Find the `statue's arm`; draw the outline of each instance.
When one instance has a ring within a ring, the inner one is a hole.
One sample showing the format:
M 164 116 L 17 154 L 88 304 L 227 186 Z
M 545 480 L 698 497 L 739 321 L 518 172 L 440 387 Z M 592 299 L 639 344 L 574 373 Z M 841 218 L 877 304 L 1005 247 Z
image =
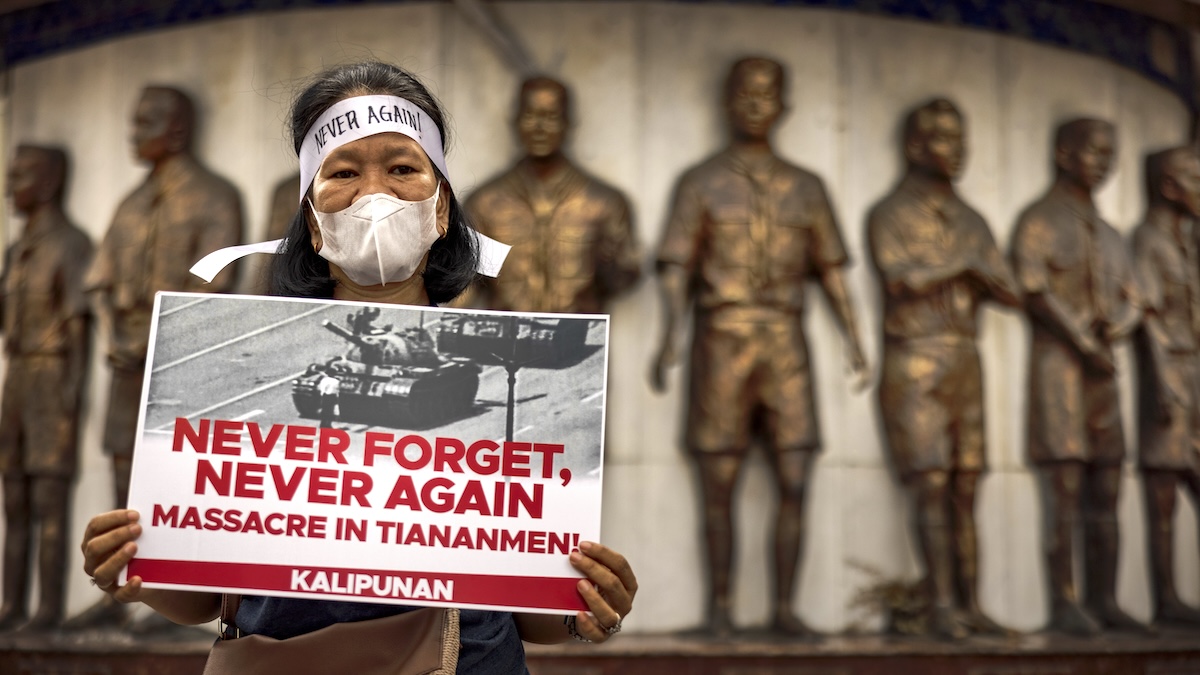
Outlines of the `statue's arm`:
M 682 339 L 683 330 L 682 323 L 687 310 L 688 300 L 688 273 L 682 265 L 668 262 L 659 262 L 658 275 L 663 315 L 663 332 L 651 375 L 651 385 L 658 392 L 666 391 L 666 372 L 677 363 L 679 358 L 679 344 Z
M 677 185 L 670 214 L 659 250 L 657 265 L 663 320 L 663 331 L 651 374 L 651 385 L 658 392 L 666 391 L 666 372 L 679 360 L 679 346 L 683 332 L 682 324 L 688 308 L 693 270 L 699 263 L 703 233 L 702 224 L 706 218 L 706 210 L 698 188 L 686 174 Z
M 986 224 L 983 224 L 979 249 L 981 249 L 980 264 L 975 272 L 977 278 L 990 296 L 998 302 L 1014 308 L 1022 306 L 1022 298 L 1015 278 Z
M 641 266 L 642 256 L 637 240 L 628 203 L 623 196 L 616 196 L 612 205 L 612 213 L 603 225 L 602 240 L 598 251 L 600 255 L 598 270 L 605 295 L 611 297 L 621 294 L 635 285 L 641 276 L 642 270 Z
M 1057 242 L 1054 233 L 1054 226 L 1038 215 L 1024 215 L 1016 227 L 1011 251 L 1012 265 L 1020 288 L 1024 295 L 1026 310 L 1032 321 L 1042 326 L 1085 356 L 1100 353 L 1101 347 L 1094 333 L 1094 326 L 1084 324 L 1051 290 L 1048 260 Z
M 1110 254 L 1117 268 L 1117 276 L 1121 281 L 1119 290 L 1121 304 L 1115 318 L 1105 326 L 1105 337 L 1110 341 L 1124 338 L 1131 334 L 1141 322 L 1144 314 L 1142 294 L 1137 278 L 1123 242 L 1114 232 L 1112 237 L 1106 244 L 1111 247 Z
M 1168 385 L 1168 354 L 1169 337 L 1161 316 L 1164 301 L 1160 262 L 1154 252 L 1152 243 L 1145 240 L 1142 231 L 1137 231 L 1133 240 L 1133 271 L 1141 291 L 1140 300 L 1143 313 L 1142 320 L 1146 350 L 1157 387 L 1155 393 L 1158 410 L 1163 421 L 1169 421 L 1170 403 L 1179 401 Z
M 834 313 L 847 340 L 849 349 L 849 366 L 854 382 L 854 389 L 862 389 L 867 383 L 867 364 L 862 350 L 851 298 L 845 285 L 841 268 L 833 266 L 821 269 L 820 282 L 829 300 Z
M 943 284 L 964 275 L 968 269 L 967 259 L 960 256 L 952 256 L 942 264 L 931 265 L 914 260 L 908 250 L 909 245 L 893 219 L 885 213 L 873 212 L 868 219 L 868 249 L 874 263 L 880 274 L 886 294 L 896 297 L 928 295 Z
M 60 289 L 67 353 L 66 387 L 63 393 L 68 403 L 68 409 L 74 410 L 81 398 L 83 384 L 88 367 L 90 334 L 89 328 L 90 314 L 87 297 L 84 291 L 84 275 L 92 261 L 93 250 L 89 241 L 82 238 L 80 244 L 63 263 Z

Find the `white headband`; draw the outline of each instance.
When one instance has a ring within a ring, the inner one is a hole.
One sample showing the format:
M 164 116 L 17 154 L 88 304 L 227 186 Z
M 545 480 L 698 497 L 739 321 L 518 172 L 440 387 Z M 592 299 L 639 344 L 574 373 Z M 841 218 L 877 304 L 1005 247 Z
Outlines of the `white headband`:
M 327 109 L 307 131 L 299 153 L 301 175 L 300 182 L 301 203 L 326 156 L 335 149 L 347 143 L 380 133 L 391 132 L 401 133 L 417 141 L 431 161 L 448 182 L 449 176 L 445 163 L 441 134 L 436 124 L 421 108 L 406 99 L 388 95 L 369 95 L 343 99 Z

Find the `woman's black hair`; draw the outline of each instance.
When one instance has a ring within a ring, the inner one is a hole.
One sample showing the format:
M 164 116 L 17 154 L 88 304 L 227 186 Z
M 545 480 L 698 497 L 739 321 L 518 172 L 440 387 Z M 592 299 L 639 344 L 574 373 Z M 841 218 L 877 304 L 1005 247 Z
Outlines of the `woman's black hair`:
M 449 136 L 441 106 L 428 90 L 410 73 L 393 65 L 377 62 L 364 62 L 334 67 L 318 74 L 296 99 L 292 106 L 289 129 L 297 156 L 308 130 L 325 111 L 337 102 L 350 97 L 364 95 L 390 95 L 404 98 L 422 109 L 437 124 L 445 148 L 449 148 Z M 447 233 L 431 247 L 423 277 L 426 291 L 431 301 L 437 303 L 448 302 L 464 291 L 475 279 L 479 254 L 478 243 L 465 212 L 450 187 L 449 220 Z M 330 274 L 328 262 L 313 249 L 303 204 L 297 211 L 288 228 L 285 244 L 273 259 L 269 273 L 268 288 L 270 294 L 303 297 L 332 297 L 336 281 Z M 447 180 L 435 166 L 434 171 L 439 180 Z

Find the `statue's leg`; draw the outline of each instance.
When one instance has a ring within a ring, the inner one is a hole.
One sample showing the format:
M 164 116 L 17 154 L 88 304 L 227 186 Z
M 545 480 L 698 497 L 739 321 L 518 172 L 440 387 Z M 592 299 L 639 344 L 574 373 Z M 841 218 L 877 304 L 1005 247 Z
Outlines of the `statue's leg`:
M 39 601 L 36 611 L 26 629 L 37 630 L 47 630 L 57 628 L 62 621 L 65 602 L 65 581 L 69 500 L 69 480 L 59 477 L 37 477 L 32 482 L 32 501 L 39 528 L 38 545 Z
M 727 635 L 732 631 L 731 604 L 730 594 L 733 542 L 732 511 L 732 493 L 743 462 L 743 456 L 735 453 L 705 453 L 695 453 L 700 474 L 704 504 L 704 522 L 709 569 L 708 630 L 717 635 Z
M 99 600 L 79 614 L 72 617 L 63 623 L 63 629 L 68 630 L 109 629 L 121 628 L 125 626 L 129 613 L 125 605 L 116 600 L 110 594 L 103 594 Z M 112 453 L 113 482 L 117 508 L 127 508 L 131 463 L 131 456 Z M 105 446 L 111 452 L 113 448 Z
M 968 615 L 968 622 L 975 631 L 989 633 L 1005 633 L 1004 628 L 998 624 L 984 613 L 979 602 L 978 575 L 979 564 L 978 543 L 975 513 L 976 494 L 980 473 L 976 471 L 960 471 L 953 475 L 950 495 L 952 507 L 950 511 L 953 522 L 955 561 L 957 565 L 957 576 L 959 596 Z
M 779 509 L 776 516 L 773 572 L 775 587 L 773 630 L 791 635 L 809 635 L 813 632 L 801 621 L 792 608 L 794 588 L 804 556 L 805 514 L 806 486 L 811 477 L 815 452 L 809 449 L 796 449 L 771 453 L 780 495 Z
M 940 637 L 951 639 L 961 639 L 970 635 L 969 628 L 958 611 L 954 586 L 953 557 L 948 487 L 949 473 L 940 469 L 913 473 L 909 481 L 913 494 L 917 537 L 927 576 L 927 583 L 930 593 L 931 632 Z
M 1148 535 L 1150 549 L 1152 586 L 1156 603 L 1155 623 L 1176 623 L 1193 624 L 1200 623 L 1200 611 L 1184 604 L 1177 594 L 1174 573 L 1174 529 L 1173 524 L 1176 508 L 1176 491 L 1179 474 L 1173 471 L 1144 470 L 1144 478 L 1147 503 Z
M 28 477 L 23 473 L 14 471 L 5 474 L 3 480 L 5 519 L 3 590 L 3 600 L 0 606 L 0 630 L 11 630 L 21 625 L 27 617 L 27 587 L 29 556 L 29 538 L 30 514 L 28 487 Z
M 1045 483 L 1043 490 L 1047 520 L 1045 545 L 1047 554 L 1051 616 L 1048 628 L 1075 634 L 1089 635 L 1101 632 L 1102 626 L 1080 603 L 1074 572 L 1075 547 L 1074 540 L 1079 523 L 1080 505 L 1084 466 L 1077 459 L 1047 463 L 1042 466 Z
M 1087 605 L 1093 614 L 1108 626 L 1120 629 L 1143 630 L 1145 626 L 1131 617 L 1119 607 L 1116 599 L 1117 571 L 1120 548 L 1117 510 L 1122 468 L 1118 465 L 1097 465 L 1089 468 L 1086 474 L 1084 491 L 1086 555 L 1085 573 L 1087 581 Z

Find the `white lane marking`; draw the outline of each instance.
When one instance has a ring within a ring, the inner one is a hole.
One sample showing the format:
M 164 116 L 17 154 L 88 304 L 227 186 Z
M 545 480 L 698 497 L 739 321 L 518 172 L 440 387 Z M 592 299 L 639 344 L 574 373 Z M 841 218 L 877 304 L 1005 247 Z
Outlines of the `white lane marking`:
M 204 355 L 258 335 L 329 308 L 325 305 L 320 305 L 311 310 L 289 318 L 266 326 L 202 350 L 155 368 L 152 372 L 158 373 Z
M 303 375 L 307 371 L 299 371 L 236 396 L 185 416 L 186 419 L 191 419 L 265 391 L 281 384 L 286 383 Z M 155 428 L 154 430 L 163 430 L 173 425 L 175 421 L 172 421 Z
M 604 395 L 604 391 L 602 390 L 594 393 L 580 400 L 581 404 L 589 402 Z
M 244 421 L 257 416 L 264 413 L 266 411 L 259 409 L 250 411 L 242 415 L 232 418 L 232 421 Z
M 594 476 L 599 475 L 601 471 L 601 466 L 600 468 L 599 466 L 594 469 L 588 472 L 587 475 L 590 476 Z
M 532 425 L 529 425 L 517 430 L 513 433 L 514 438 L 518 435 L 533 429 L 536 428 Z M 495 439 L 494 440 L 495 443 L 503 443 L 507 440 L 503 437 Z
M 164 317 L 183 310 L 198 304 L 209 301 L 212 298 L 201 298 L 186 303 L 160 313 L 160 317 Z

